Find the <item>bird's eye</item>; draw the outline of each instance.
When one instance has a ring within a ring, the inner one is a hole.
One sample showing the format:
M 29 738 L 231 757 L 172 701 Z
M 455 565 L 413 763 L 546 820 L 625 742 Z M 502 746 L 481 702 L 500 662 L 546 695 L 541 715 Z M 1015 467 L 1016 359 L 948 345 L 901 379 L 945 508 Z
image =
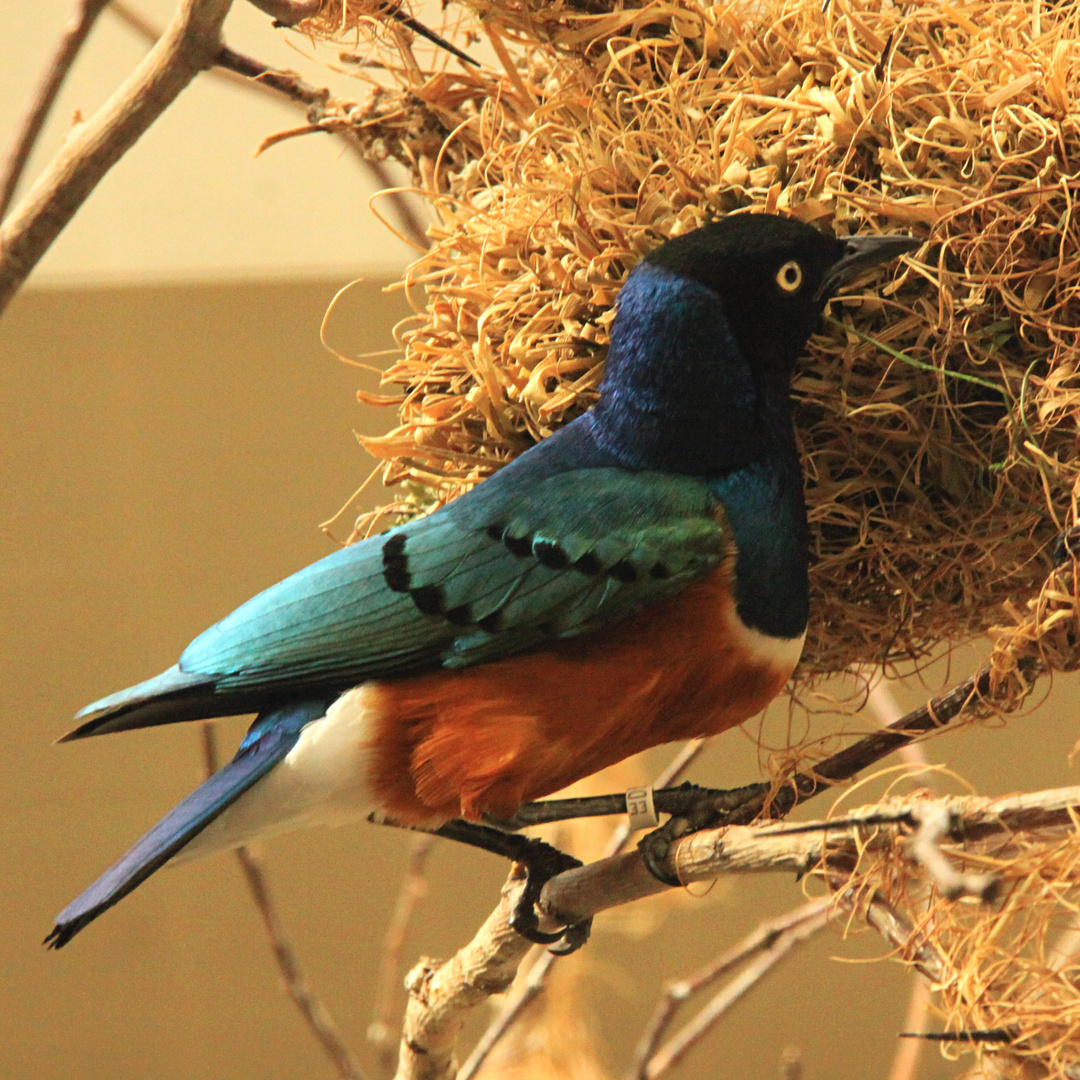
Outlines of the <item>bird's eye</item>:
M 776 282 L 785 293 L 793 293 L 799 289 L 803 280 L 803 273 L 800 264 L 794 260 L 790 260 L 781 266 L 776 275 Z

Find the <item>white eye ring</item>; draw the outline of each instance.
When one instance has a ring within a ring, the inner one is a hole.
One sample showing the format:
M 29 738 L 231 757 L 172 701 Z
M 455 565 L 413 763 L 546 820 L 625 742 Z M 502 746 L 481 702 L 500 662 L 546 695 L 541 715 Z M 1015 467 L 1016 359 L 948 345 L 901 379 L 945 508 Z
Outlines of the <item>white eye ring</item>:
M 776 275 L 775 279 L 781 290 L 787 293 L 793 293 L 801 287 L 803 280 L 803 272 L 799 263 L 794 260 L 790 260 L 781 266 Z

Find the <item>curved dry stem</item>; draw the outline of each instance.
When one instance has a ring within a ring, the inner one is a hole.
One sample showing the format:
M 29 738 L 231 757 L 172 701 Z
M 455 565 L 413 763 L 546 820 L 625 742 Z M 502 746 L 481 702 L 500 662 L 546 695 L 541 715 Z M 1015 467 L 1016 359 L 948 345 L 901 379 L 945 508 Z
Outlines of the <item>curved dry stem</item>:
M 395 1080 L 444 1080 L 455 1075 L 454 1045 L 467 1013 L 494 994 L 503 992 L 511 985 L 521 961 L 532 945 L 510 928 L 510 920 L 525 882 L 514 870 L 504 888 L 499 904 L 471 942 L 445 963 L 424 959 L 412 970 L 405 981 L 409 997 Z

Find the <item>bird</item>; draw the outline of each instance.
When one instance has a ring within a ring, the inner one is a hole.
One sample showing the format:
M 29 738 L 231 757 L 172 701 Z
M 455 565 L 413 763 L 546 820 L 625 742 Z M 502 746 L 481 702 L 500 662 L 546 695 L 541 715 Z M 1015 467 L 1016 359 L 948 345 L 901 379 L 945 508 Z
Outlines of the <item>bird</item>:
M 61 742 L 151 726 L 248 713 L 257 715 L 233 759 L 172 810 L 58 916 L 45 943 L 57 949 L 167 862 L 199 857 L 296 827 L 357 821 L 374 812 L 419 829 L 508 819 L 520 807 L 656 744 L 721 733 L 759 713 L 785 687 L 801 655 L 809 616 L 808 528 L 790 393 L 792 375 L 828 298 L 863 271 L 914 250 L 921 242 L 904 234 L 836 237 L 790 217 L 736 212 L 661 243 L 637 263 L 620 288 L 596 404 L 444 507 L 334 552 L 254 597 L 192 641 L 168 671 L 85 707 Z

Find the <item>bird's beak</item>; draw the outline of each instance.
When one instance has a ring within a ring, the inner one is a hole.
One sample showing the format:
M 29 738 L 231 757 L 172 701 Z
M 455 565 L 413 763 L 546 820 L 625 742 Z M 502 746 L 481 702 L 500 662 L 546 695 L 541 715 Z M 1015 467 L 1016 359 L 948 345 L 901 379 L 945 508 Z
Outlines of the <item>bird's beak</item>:
M 901 235 L 884 235 L 880 236 L 858 236 L 845 239 L 842 256 L 827 272 L 818 291 L 818 299 L 825 300 L 864 270 L 919 248 L 924 241 L 912 237 Z

